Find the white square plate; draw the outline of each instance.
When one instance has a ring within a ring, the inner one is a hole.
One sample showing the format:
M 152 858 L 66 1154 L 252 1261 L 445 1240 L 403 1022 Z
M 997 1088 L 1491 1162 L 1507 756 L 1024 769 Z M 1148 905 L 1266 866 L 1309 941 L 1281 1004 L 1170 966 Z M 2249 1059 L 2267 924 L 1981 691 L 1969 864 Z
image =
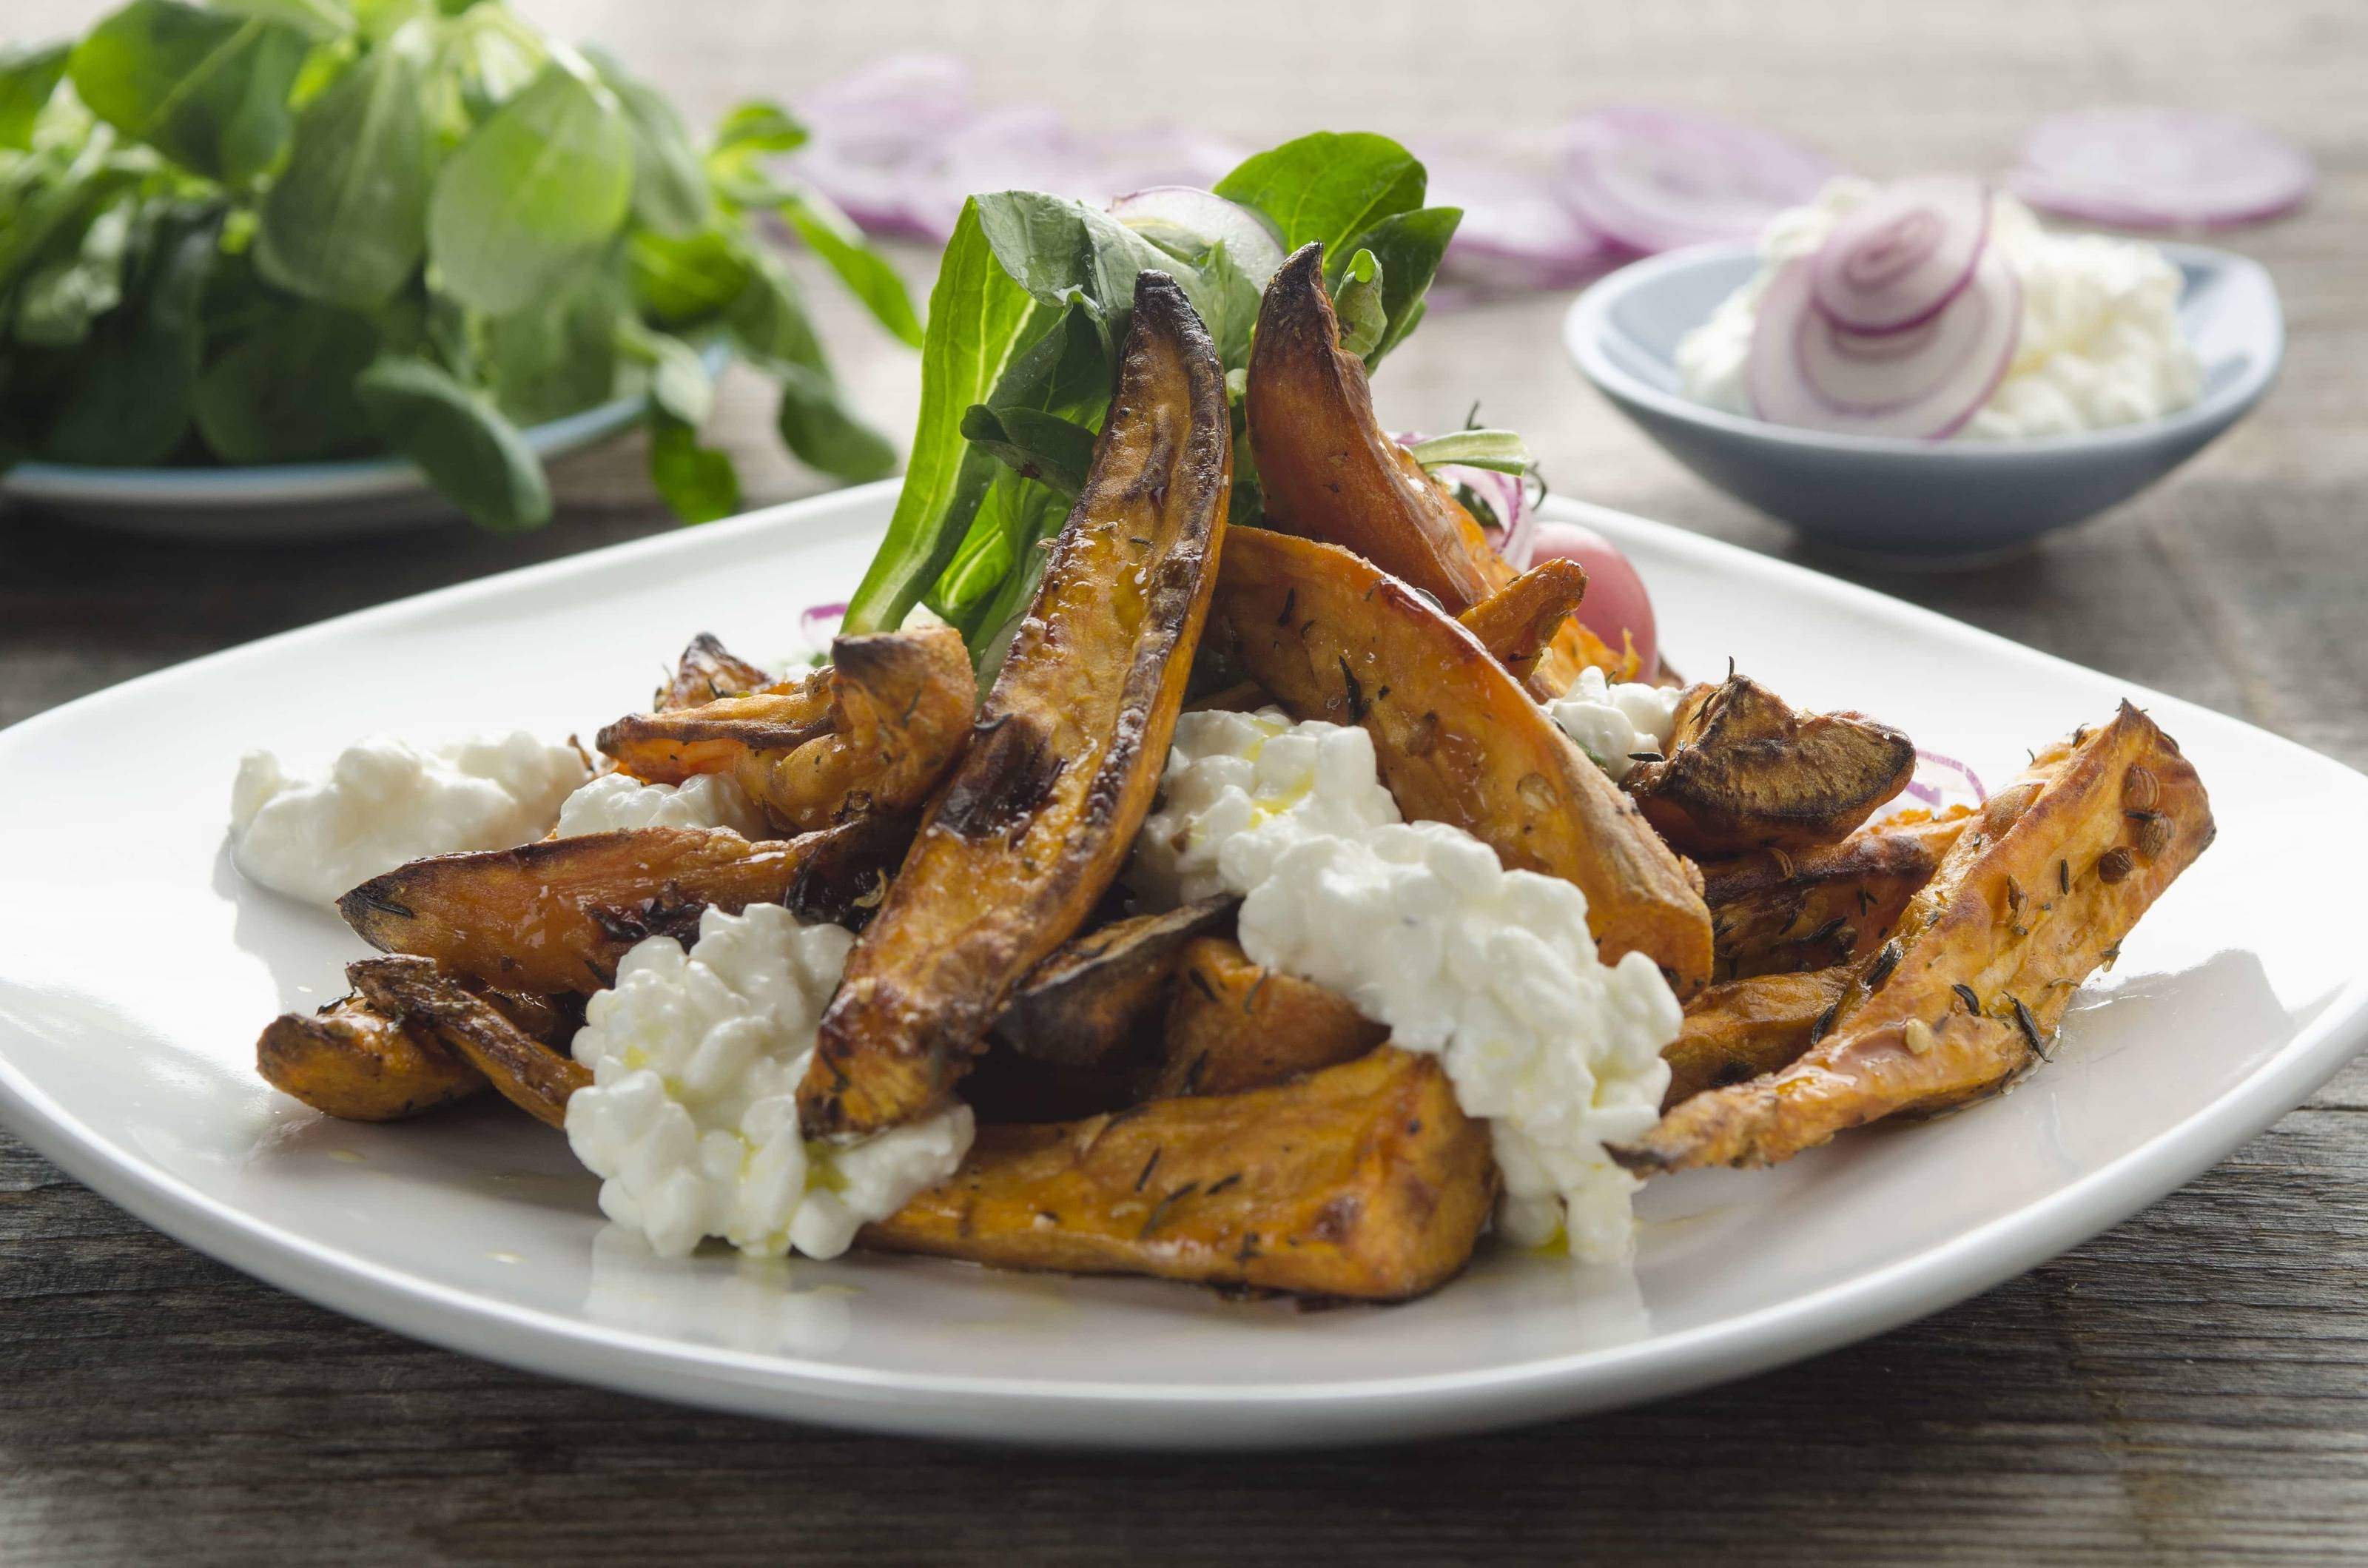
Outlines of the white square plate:
M 893 505 L 877 485 L 451 588 L 200 660 L 68 705 L 0 735 L 0 1113 L 58 1165 L 165 1232 L 267 1280 L 396 1331 L 540 1371 L 699 1404 L 867 1428 L 1008 1440 L 1171 1447 L 1311 1444 L 1416 1437 L 1569 1415 L 1694 1387 L 1811 1354 L 1955 1302 L 2112 1224 L 2211 1165 L 2323 1083 L 2368 1034 L 2368 971 L 2340 891 L 2368 881 L 2368 778 L 2267 733 L 1825 577 L 1647 522 L 1562 504 L 1627 549 L 1656 597 L 1666 649 L 1691 672 L 1738 664 L 1803 706 L 1863 709 L 1998 779 L 2034 745 L 2133 698 L 2180 741 L 2211 790 L 2221 835 L 2075 1005 L 2055 1061 L 2016 1092 L 1943 1119 L 1854 1134 L 1768 1173 L 1697 1172 L 1650 1185 L 1634 1268 L 1597 1270 L 1486 1247 L 1470 1275 L 1413 1305 L 1310 1312 L 1156 1282 L 1012 1275 L 913 1258 L 748 1264 L 724 1254 L 665 1264 L 605 1225 L 562 1140 L 496 1104 L 383 1128 L 329 1121 L 268 1089 L 252 1071 L 254 1037 L 271 1016 L 342 994 L 341 965 L 364 949 L 335 918 L 242 885 L 222 848 L 231 778 L 246 747 L 317 759 L 372 730 L 430 741 L 520 726 L 561 737 L 637 707 L 687 637 L 706 629 L 755 657 L 792 647 L 798 611 L 853 585 Z

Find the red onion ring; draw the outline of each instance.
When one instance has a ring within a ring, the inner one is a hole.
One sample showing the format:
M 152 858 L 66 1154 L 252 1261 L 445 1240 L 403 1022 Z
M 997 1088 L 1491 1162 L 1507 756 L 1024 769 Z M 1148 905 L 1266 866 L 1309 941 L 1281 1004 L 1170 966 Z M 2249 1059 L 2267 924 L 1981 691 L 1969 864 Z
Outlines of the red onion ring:
M 1772 423 L 1839 434 L 1937 439 L 1954 434 L 1983 406 L 2006 373 L 2021 332 L 2021 290 L 2012 267 L 1993 248 L 1986 246 L 1974 278 L 1943 309 L 1919 326 L 1891 334 L 1858 334 L 1839 326 L 1815 307 L 1811 257 L 1796 257 L 1778 269 L 1761 298 L 1746 373 L 1756 415 Z
M 1628 250 L 1650 254 L 1694 243 L 1753 236 L 1773 213 L 1809 199 L 1838 169 L 1825 155 L 1787 139 L 1718 117 L 1672 109 L 1624 106 L 1581 115 L 1565 126 L 1559 191 L 1592 229 Z
M 1620 254 L 1563 199 L 1551 178 L 1510 165 L 1475 147 L 1422 148 L 1431 204 L 1459 207 L 1463 214 L 1443 260 L 1441 279 L 1483 291 L 1514 292 L 1570 288 L 1610 267 Z
M 1475 517 L 1494 548 L 1517 572 L 1526 570 L 1532 562 L 1529 559 L 1537 521 L 1537 511 L 1530 505 L 1526 482 L 1520 475 L 1460 464 L 1442 464 L 1428 471 L 1433 478 L 1452 492 L 1460 487 L 1471 489 L 1488 507 L 1494 516 Z M 1392 432 L 1391 439 L 1408 449 L 1429 438 L 1424 432 Z
M 1987 189 L 1974 179 L 1941 177 L 1896 183 L 1839 221 L 1812 261 L 1812 286 L 1817 308 L 1837 324 L 1858 334 L 1883 334 L 1907 330 L 1930 321 L 1971 282 L 1988 239 L 1992 204 Z
M 827 647 L 849 607 L 848 601 L 836 601 L 809 607 L 801 612 L 798 623 L 800 637 L 808 647 L 819 650 Z
M 1904 791 L 1930 806 L 1938 808 L 1952 787 L 1947 784 L 1924 782 L 1928 767 L 1935 775 L 1952 775 L 1961 780 L 1976 806 L 1987 802 L 1987 793 L 1978 776 L 1965 764 L 1933 751 L 1918 748 L 1916 754 L 1918 760 L 1918 768 Z
M 2020 146 L 2018 165 L 2005 176 L 2006 184 L 2032 206 L 2076 219 L 2141 230 L 2186 231 L 2236 227 L 2280 217 L 2304 205 L 2316 187 L 2317 171 L 2308 153 L 2281 136 L 2237 116 L 2167 108 L 2110 107 L 2052 115 L 2032 125 Z

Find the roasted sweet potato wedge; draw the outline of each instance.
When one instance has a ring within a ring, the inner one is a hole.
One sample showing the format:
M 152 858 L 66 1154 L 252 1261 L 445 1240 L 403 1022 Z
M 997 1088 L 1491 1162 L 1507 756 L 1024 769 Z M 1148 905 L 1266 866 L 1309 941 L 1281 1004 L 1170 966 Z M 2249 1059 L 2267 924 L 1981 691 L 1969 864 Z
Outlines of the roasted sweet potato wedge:
M 1231 925 L 1235 901 L 1220 897 L 1167 911 L 1115 921 L 1072 939 L 1037 966 L 1017 988 L 993 1028 L 996 1037 L 1020 1053 L 1058 1066 L 1088 1067 L 1110 1062 L 1138 1041 L 1145 1026 L 1157 1027 L 1182 952 L 1197 936 Z
M 1372 735 L 1383 780 L 1408 818 L 1443 821 L 1466 829 L 1496 849 L 1505 866 L 1562 876 L 1586 892 L 1589 921 L 1607 963 L 1632 950 L 1643 951 L 1667 972 L 1681 999 L 1701 988 L 1712 972 L 1711 921 L 1691 869 L 1652 831 L 1632 803 L 1463 627 L 1369 562 L 1338 546 L 1261 529 L 1241 528 L 1229 538 L 1220 574 L 1215 623 L 1247 669 L 1294 717 L 1360 724 Z
M 375 1010 L 359 997 L 347 996 L 312 1014 L 289 1013 L 268 1024 L 257 1042 L 257 1073 L 277 1088 L 317 1110 L 343 1119 L 375 1122 L 406 1119 L 474 1095 L 487 1086 L 484 1075 L 424 1028 L 415 1028 Z
M 1326 988 L 1257 964 L 1229 937 L 1201 937 L 1189 944 L 1180 956 L 1156 1062 L 1142 1088 L 1141 1098 L 1156 1099 L 1191 1095 L 1226 1095 L 1280 1085 L 1300 1075 L 1365 1056 L 1387 1040 L 1388 1028 L 1360 1014 L 1348 999 Z
M 1340 1297 L 1395 1301 L 1421 1294 L 1449 1280 L 1466 1264 L 1493 1202 L 1495 1176 L 1486 1125 L 1466 1119 L 1436 1060 L 1386 1048 L 1281 1087 L 1232 1096 L 1178 1098 L 1067 1125 L 984 1127 L 961 1171 L 860 1237 L 870 1247 L 962 1258 L 1006 1267 L 1132 1274 Z
M 575 1089 L 592 1082 L 589 1070 L 534 1038 L 497 1008 L 425 959 L 406 955 L 359 960 L 347 966 L 347 978 L 359 996 L 374 1012 L 430 1031 L 440 1043 L 480 1073 L 504 1097 L 552 1128 L 564 1127 L 566 1100 Z
M 693 708 L 722 698 L 751 692 L 774 684 L 769 673 L 729 652 L 712 633 L 700 632 L 686 647 L 669 681 L 655 693 L 652 708 L 660 712 Z
M 1835 845 L 1793 853 L 1776 848 L 1702 864 L 1713 919 L 1718 980 L 1822 969 L 1863 959 L 1888 938 L 1907 901 L 1929 881 L 1964 825 L 1964 816 L 1870 827 Z
M 817 1053 L 800 1096 L 806 1125 L 815 1134 L 876 1131 L 924 1112 L 943 1099 L 1021 978 L 1076 930 L 1113 879 L 1155 795 L 1213 585 L 1231 476 L 1231 437 L 1223 370 L 1211 340 L 1179 288 L 1163 273 L 1140 274 L 1117 387 L 1084 487 L 1059 537 L 1036 598 L 985 702 L 967 753 L 931 810 L 875 920 L 851 954 L 844 983 L 821 1024 Z
M 1457 619 L 1515 678 L 1529 681 L 1541 657 L 1583 600 L 1587 584 L 1586 570 L 1576 562 L 1554 557 L 1519 575 L 1463 612 Z
M 1513 580 L 1515 573 L 1493 549 L 1477 521 L 1378 423 L 1362 360 L 1340 348 L 1336 313 L 1323 280 L 1322 246 L 1312 243 L 1292 255 L 1269 283 L 1262 300 L 1247 381 L 1247 427 L 1268 514 L 1293 532 L 1344 547 L 1429 596 L 1452 617 L 1469 610 Z M 1590 638 L 1566 615 L 1533 669 L 1541 696 L 1562 694 L 1590 659 Z
M 652 782 L 676 783 L 700 772 L 733 776 L 786 833 L 813 832 L 862 812 L 894 813 L 914 811 L 945 775 L 966 742 L 976 699 L 975 679 L 961 636 L 953 628 L 940 625 L 834 640 L 832 665 L 800 682 L 718 699 L 688 708 L 629 716 L 601 730 L 597 743 L 623 770 Z
M 1963 833 L 1930 884 L 1910 902 L 1895 937 L 1860 968 L 1812 1050 L 1779 1073 L 1684 1100 L 1634 1147 L 1617 1153 L 1638 1170 L 1770 1164 L 1828 1141 L 1835 1133 L 1896 1113 L 1937 1110 L 1988 1094 L 2044 1056 L 2075 988 L 2100 964 L 2110 961 L 2136 919 L 2211 841 L 2215 826 L 2196 772 L 2150 719 L 2125 703 L 2111 723 L 2050 747 Z
M 642 829 L 550 840 L 513 849 L 429 858 L 370 881 L 342 897 L 339 910 L 356 931 L 381 951 L 414 954 L 506 990 L 549 994 L 601 990 L 612 982 L 616 962 L 633 943 L 656 933 L 694 940 L 700 915 L 710 906 L 735 913 L 753 903 L 785 903 L 805 918 L 841 921 L 879 898 L 882 882 L 907 838 L 900 824 L 863 818 L 793 840 L 753 843 L 728 830 Z
M 463 1056 L 444 1044 L 426 1021 L 379 1009 L 361 994 L 350 994 L 312 1014 L 286 1014 L 268 1025 L 257 1043 L 257 1071 L 267 1081 L 311 1107 L 343 1119 L 374 1121 L 405 1119 L 473 1095 L 487 1086 L 485 1077 Z M 531 1038 L 549 1045 L 574 1026 L 569 1012 L 545 997 L 495 991 L 478 982 L 461 982 Z
M 1853 967 L 1837 966 L 1811 972 L 1767 974 L 1715 983 L 1689 1002 L 1679 1038 L 1661 1052 L 1672 1073 L 1662 1104 L 1664 1111 L 1703 1091 L 1743 1083 L 1792 1063 L 1809 1049 L 1819 1020 L 1834 1009 L 1853 979 Z
M 1624 782 L 1652 824 L 1675 846 L 1691 855 L 1733 852 L 1772 846 L 1792 850 L 1832 843 L 1849 835 L 1905 788 L 1916 767 L 1913 743 L 1902 733 L 1855 713 L 1798 713 L 1770 690 L 1741 676 L 1717 685 L 1691 687 L 1679 708 L 1668 757 L 1634 767 Z

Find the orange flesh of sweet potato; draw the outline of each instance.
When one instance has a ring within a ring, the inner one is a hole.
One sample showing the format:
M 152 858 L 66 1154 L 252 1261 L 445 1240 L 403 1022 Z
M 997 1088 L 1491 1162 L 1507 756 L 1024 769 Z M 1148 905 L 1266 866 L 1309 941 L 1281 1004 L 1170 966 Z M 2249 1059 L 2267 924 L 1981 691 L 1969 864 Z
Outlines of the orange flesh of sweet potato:
M 1466 1264 L 1493 1203 L 1495 1174 L 1486 1124 L 1465 1118 L 1437 1061 L 1385 1048 L 1281 1087 L 1234 1095 L 1168 1099 L 1072 1124 L 985 1127 L 958 1174 L 860 1235 L 869 1247 L 962 1258 L 1005 1267 L 1132 1274 L 1340 1297 L 1398 1301 L 1441 1285 Z
M 852 907 L 871 897 L 904 839 L 894 824 L 860 820 L 792 840 L 752 843 L 727 830 L 652 828 L 552 839 L 518 848 L 423 858 L 365 883 L 342 897 L 339 909 L 352 927 L 380 951 L 417 955 L 503 989 L 548 994 L 600 990 L 612 983 L 616 963 L 636 941 L 659 933 L 689 942 L 705 908 L 735 913 L 754 903 L 786 903 L 808 918 L 845 919 Z
M 1715 983 L 1688 1003 L 1679 1036 L 1661 1052 L 1672 1073 L 1661 1107 L 1664 1111 L 1702 1092 L 1748 1081 L 1792 1063 L 1809 1049 L 1819 1020 L 1837 1006 L 1856 971 L 1852 967 L 1838 966 L 1812 972 L 1767 974 Z
M 1554 557 L 1529 570 L 1461 613 L 1458 619 L 1514 677 L 1528 682 L 1542 656 L 1583 600 L 1588 576 L 1577 562 Z
M 1225 1095 L 1282 1084 L 1299 1075 L 1360 1058 L 1384 1043 L 1389 1030 L 1360 1014 L 1348 999 L 1319 985 L 1257 965 L 1232 939 L 1202 937 L 1190 943 L 1179 957 L 1157 1062 L 1144 1086 L 1144 1098 L 1157 1099 L 1190 1095 Z
M 1224 557 L 1214 617 L 1244 666 L 1295 719 L 1360 724 L 1372 735 L 1383 778 L 1406 817 L 1452 823 L 1489 844 L 1505 866 L 1565 877 L 1587 893 L 1589 924 L 1607 963 L 1637 949 L 1660 965 L 1681 1000 L 1709 981 L 1713 959 L 1710 918 L 1691 869 L 1651 829 L 1631 802 L 1464 629 L 1368 562 L 1338 547 L 1257 528 L 1234 531 Z
M 1432 597 L 1452 616 L 1463 615 L 1515 577 L 1467 510 L 1382 427 L 1373 411 L 1365 368 L 1358 357 L 1341 350 L 1334 308 L 1323 282 L 1322 245 L 1312 243 L 1292 255 L 1270 280 L 1263 295 L 1247 381 L 1247 427 L 1268 513 L 1292 532 L 1344 547 Z M 1591 656 L 1582 630 L 1566 617 L 1533 670 L 1542 696 L 1565 692 Z
M 1964 830 L 1930 884 L 1911 901 L 1896 937 L 1860 969 L 1814 1048 L 1787 1068 L 1751 1082 L 1699 1095 L 1677 1106 L 1633 1148 L 1614 1152 L 1634 1169 L 1770 1164 L 1887 1114 L 1942 1109 L 1993 1091 L 2043 1058 L 2079 981 L 2117 954 L 2120 942 L 2149 905 L 2209 844 L 2215 831 L 2205 792 L 2192 767 L 2150 719 L 2125 703 L 2112 722 L 2047 749 L 2016 785 L 1999 792 Z
M 600 732 L 597 744 L 624 770 L 652 782 L 677 783 L 701 772 L 734 777 L 785 831 L 812 832 L 863 812 L 894 813 L 914 810 L 946 774 L 966 742 L 976 699 L 975 679 L 960 634 L 950 626 L 836 639 L 833 665 L 797 683 L 721 698 L 690 708 L 626 717 Z
M 876 1131 L 940 1105 L 1019 980 L 1077 929 L 1121 867 L 1156 790 L 1214 580 L 1231 475 L 1230 426 L 1222 369 L 1211 340 L 1178 288 L 1162 273 L 1140 274 L 1117 390 L 1084 487 L 1060 535 L 1041 587 L 984 708 L 967 753 L 933 806 L 875 920 L 851 954 L 845 980 L 820 1027 L 817 1052 L 799 1098 L 813 1134 Z
M 1822 969 L 1864 959 L 1887 939 L 1911 897 L 1927 884 L 1964 825 L 1964 816 L 1941 820 L 1872 827 L 1832 846 L 1800 851 L 1770 850 L 1702 864 L 1706 900 L 1712 911 L 1718 980 Z

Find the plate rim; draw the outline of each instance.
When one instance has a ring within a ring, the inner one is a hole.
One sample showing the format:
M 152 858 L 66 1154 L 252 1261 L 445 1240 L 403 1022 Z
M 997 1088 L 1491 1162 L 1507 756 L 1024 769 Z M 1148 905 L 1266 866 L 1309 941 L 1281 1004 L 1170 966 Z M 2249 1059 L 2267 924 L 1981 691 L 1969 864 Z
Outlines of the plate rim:
M 2218 1097 L 2045 1197 L 1871 1273 L 1731 1318 L 1637 1341 L 1483 1369 L 1347 1380 L 1313 1387 L 1214 1386 L 1103 1380 L 1048 1386 L 1022 1377 L 892 1371 L 696 1345 L 504 1302 L 351 1254 L 271 1223 L 108 1144 L 0 1052 L 0 1119 L 70 1176 L 173 1238 L 279 1289 L 398 1334 L 533 1372 L 654 1398 L 778 1419 L 912 1436 L 1163 1449 L 1372 1444 L 1487 1429 L 1665 1397 L 1793 1362 L 1884 1331 L 1979 1293 L 2117 1222 L 2207 1169 L 2303 1101 L 2368 1042 L 2368 966 L 2362 966 L 2278 1052 Z M 260 659 L 307 642 L 614 566 L 784 528 L 812 533 L 873 508 L 898 483 L 891 480 L 521 568 L 314 623 L 135 677 L 0 730 L 0 747 L 36 743 L 49 728 L 224 661 Z M 1739 565 L 2066 668 L 2103 675 L 1872 589 L 1631 514 L 1557 497 L 1553 511 L 1715 569 Z M 2135 699 L 2192 709 L 2368 787 L 2358 770 L 2234 717 L 2107 675 Z
M 2037 458 L 2112 455 L 2213 432 L 2239 419 L 2265 396 L 2282 371 L 2287 338 L 2283 301 L 2271 273 L 2252 258 L 2216 247 L 2163 241 L 2149 242 L 2177 267 L 2222 276 L 2259 294 L 2271 327 L 2255 347 L 2244 375 L 2185 408 L 2158 418 L 2092 431 L 1993 441 L 1932 441 L 1815 431 L 1739 415 L 1665 391 L 1630 374 L 1605 352 L 1611 312 L 1622 299 L 1669 276 L 1712 264 L 1756 258 L 1756 241 L 1720 241 L 1690 246 L 1628 264 L 1593 283 L 1575 299 L 1561 318 L 1565 353 L 1589 384 L 1608 397 L 1641 407 L 1656 415 L 1765 447 L 1839 455 L 1997 467 Z

